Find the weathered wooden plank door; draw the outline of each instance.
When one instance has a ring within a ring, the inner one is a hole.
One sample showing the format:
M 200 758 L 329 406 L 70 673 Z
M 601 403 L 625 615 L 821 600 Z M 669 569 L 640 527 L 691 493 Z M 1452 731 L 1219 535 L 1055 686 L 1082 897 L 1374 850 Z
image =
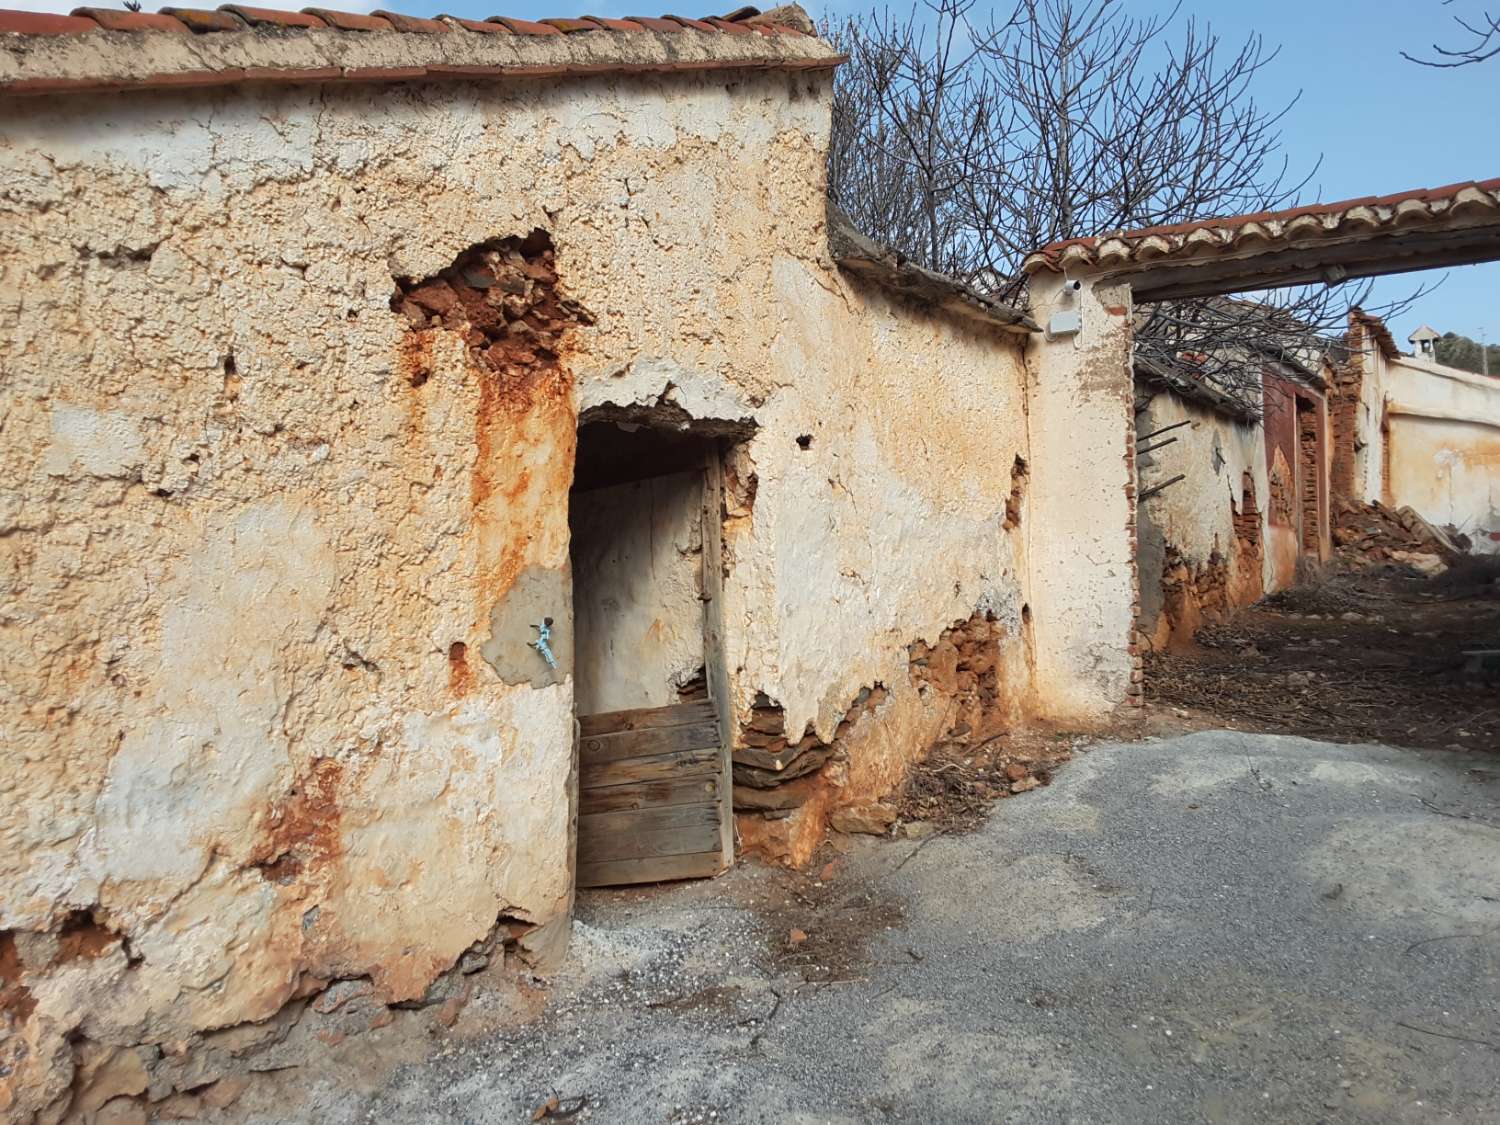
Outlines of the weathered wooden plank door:
M 579 795 L 576 882 L 582 888 L 713 876 L 733 862 L 734 833 L 730 789 L 730 763 L 723 710 L 727 696 L 720 628 L 721 550 L 721 475 L 716 453 L 705 463 L 702 511 L 699 594 L 703 607 L 704 673 L 709 699 L 579 716 Z
M 659 708 L 599 714 L 580 718 L 580 806 L 577 878 L 578 886 L 601 886 L 711 876 L 725 867 L 720 827 L 726 796 L 722 775 L 720 738 L 713 703 L 703 701 Z

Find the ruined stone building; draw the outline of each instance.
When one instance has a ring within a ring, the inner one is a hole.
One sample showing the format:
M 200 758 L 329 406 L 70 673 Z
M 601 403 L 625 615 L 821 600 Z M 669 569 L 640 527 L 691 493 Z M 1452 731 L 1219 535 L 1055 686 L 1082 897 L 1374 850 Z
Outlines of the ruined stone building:
M 0 813 L 0 1105 L 20 1120 L 84 1111 L 112 1091 L 155 1101 L 222 1075 L 235 1029 L 283 1019 L 334 981 L 366 977 L 385 1003 L 417 1003 L 464 955 L 504 945 L 537 960 L 562 948 L 575 885 L 714 874 L 745 852 L 800 861 L 834 810 L 877 800 L 937 738 L 979 738 L 1031 714 L 1086 722 L 1136 699 L 1127 440 L 1130 384 L 1122 353 L 1085 383 L 1052 379 L 1034 362 L 1034 324 L 842 231 L 823 203 L 833 53 L 796 10 L 723 19 L 495 21 L 288 13 L 229 6 L 215 11 L 0 13 L 0 384 L 4 391 L 4 797 Z

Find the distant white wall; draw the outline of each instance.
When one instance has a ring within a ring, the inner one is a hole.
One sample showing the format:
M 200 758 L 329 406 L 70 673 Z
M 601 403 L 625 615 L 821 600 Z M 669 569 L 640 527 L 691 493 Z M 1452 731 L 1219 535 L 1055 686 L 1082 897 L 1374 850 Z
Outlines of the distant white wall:
M 1409 505 L 1432 523 L 1453 526 L 1473 539 L 1475 551 L 1500 552 L 1500 378 L 1474 374 L 1413 357 L 1403 357 L 1383 365 L 1389 433 L 1384 499 L 1396 506 Z

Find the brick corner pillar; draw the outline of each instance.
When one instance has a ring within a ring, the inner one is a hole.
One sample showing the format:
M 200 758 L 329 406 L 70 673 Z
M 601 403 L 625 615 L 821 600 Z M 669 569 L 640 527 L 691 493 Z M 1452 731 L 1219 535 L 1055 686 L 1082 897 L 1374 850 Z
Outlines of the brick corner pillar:
M 1062 721 L 1094 721 L 1141 704 L 1143 675 L 1136 634 L 1139 605 L 1136 560 L 1136 482 L 1134 457 L 1132 297 L 1128 285 L 1103 285 L 1086 280 L 1073 292 L 1057 274 L 1043 273 L 1031 279 L 1032 314 L 1045 330 L 1028 346 L 1028 401 L 1031 459 L 1030 602 L 1034 635 L 1036 701 L 1042 717 Z M 1078 331 L 1069 332 L 1072 313 L 1078 314 Z

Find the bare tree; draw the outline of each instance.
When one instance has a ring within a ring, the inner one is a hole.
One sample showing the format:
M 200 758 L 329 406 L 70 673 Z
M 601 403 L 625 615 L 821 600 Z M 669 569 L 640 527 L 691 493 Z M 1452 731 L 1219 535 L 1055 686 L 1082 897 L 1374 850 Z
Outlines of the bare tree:
M 1437 68 L 1455 68 L 1479 63 L 1500 56 L 1500 15 L 1484 11 L 1475 17 L 1453 16 L 1453 21 L 1473 39 L 1470 43 L 1452 48 L 1445 48 L 1435 43 L 1430 46 L 1436 58 L 1420 58 L 1403 51 L 1402 57 L 1417 64 Z M 1451 6 L 1454 0 L 1443 0 L 1443 6 Z
M 1266 108 L 1253 96 L 1256 77 L 1275 56 L 1258 35 L 1228 47 L 1205 26 L 1170 15 L 1140 19 L 1126 15 L 1120 0 L 1018 0 L 1007 17 L 976 26 L 973 0 L 924 0 L 901 20 L 886 12 L 826 30 L 851 56 L 837 77 L 829 186 L 833 199 L 863 230 L 922 265 L 959 276 L 989 296 L 1020 303 L 1025 295 L 1024 255 L 1042 245 L 1067 238 L 1281 208 L 1300 195 L 1316 169 L 1293 176 L 1281 147 L 1280 122 L 1296 101 Z M 1368 301 L 1367 288 L 1349 298 L 1319 287 L 1282 291 L 1248 302 L 1183 302 L 1143 307 L 1137 328 L 1138 349 L 1160 362 L 1187 364 L 1195 375 L 1257 402 L 1264 356 L 1301 356 L 1343 327 L 1350 305 Z

